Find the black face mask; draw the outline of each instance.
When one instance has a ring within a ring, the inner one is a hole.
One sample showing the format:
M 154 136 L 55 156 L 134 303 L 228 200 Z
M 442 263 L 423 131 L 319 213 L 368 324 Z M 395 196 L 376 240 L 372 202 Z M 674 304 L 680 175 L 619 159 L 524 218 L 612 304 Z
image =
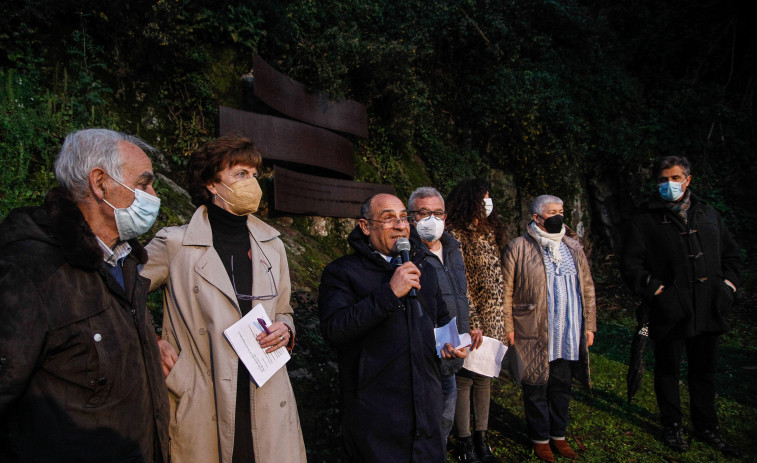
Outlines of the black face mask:
M 554 215 L 544 220 L 544 227 L 548 233 L 559 233 L 562 229 L 564 219 L 563 215 Z

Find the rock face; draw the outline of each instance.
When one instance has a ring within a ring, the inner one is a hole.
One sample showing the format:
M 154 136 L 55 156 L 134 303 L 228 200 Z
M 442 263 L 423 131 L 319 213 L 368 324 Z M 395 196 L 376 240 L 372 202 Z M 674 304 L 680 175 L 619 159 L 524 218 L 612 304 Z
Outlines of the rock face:
M 323 237 L 328 236 L 329 232 L 328 228 L 328 219 L 323 217 L 312 217 L 311 222 L 310 231 L 312 235 L 317 236 L 321 236 Z

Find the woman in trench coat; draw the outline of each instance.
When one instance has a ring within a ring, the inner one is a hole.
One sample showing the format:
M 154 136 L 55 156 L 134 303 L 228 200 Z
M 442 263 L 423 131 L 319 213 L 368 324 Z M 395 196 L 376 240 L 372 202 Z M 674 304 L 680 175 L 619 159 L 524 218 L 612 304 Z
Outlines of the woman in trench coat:
M 259 389 L 222 333 L 260 302 L 271 320 L 270 335 L 260 334 L 257 342 L 268 351 L 293 347 L 295 331 L 290 303 L 290 282 L 287 258 L 278 231 L 252 215 L 257 209 L 262 193 L 256 178 L 262 159 L 250 139 L 231 135 L 215 140 L 193 152 L 188 165 L 189 192 L 198 208 L 187 225 L 162 229 L 146 247 L 149 259 L 141 274 L 151 280 L 151 291 L 163 287 L 164 303 L 163 338 L 160 343 L 170 402 L 171 457 L 174 463 L 197 462 L 235 463 L 240 462 L 296 462 L 307 461 L 296 404 L 286 367 L 279 370 Z

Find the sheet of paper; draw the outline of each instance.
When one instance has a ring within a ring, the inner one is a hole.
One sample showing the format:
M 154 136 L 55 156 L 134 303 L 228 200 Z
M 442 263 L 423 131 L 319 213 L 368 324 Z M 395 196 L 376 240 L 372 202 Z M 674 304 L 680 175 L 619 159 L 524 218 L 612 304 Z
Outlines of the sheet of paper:
M 264 331 L 257 318 L 263 319 L 269 327 L 272 324 L 262 305 L 258 303 L 251 311 L 235 324 L 223 331 L 225 336 L 251 375 L 255 383 L 260 387 L 277 371 L 288 362 L 291 356 L 285 347 L 268 354 L 261 348 L 256 339 L 259 334 Z
M 482 345 L 477 349 L 469 351 L 468 355 L 463 364 L 463 367 L 468 370 L 485 376 L 494 377 L 498 377 L 501 369 L 501 364 L 507 350 L 507 346 L 495 339 L 484 336 Z
M 453 317 L 449 323 L 441 327 L 435 328 L 436 348 L 438 357 L 441 357 L 441 351 L 445 344 L 449 343 L 457 349 L 469 346 L 471 342 L 470 334 L 467 333 L 459 334 L 457 330 L 456 317 Z

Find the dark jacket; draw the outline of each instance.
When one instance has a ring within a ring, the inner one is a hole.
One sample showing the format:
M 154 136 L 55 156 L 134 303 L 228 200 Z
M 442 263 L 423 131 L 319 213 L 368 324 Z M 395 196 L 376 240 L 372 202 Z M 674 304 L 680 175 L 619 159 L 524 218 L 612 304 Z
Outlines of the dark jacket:
M 324 338 L 337 348 L 342 400 L 342 434 L 349 461 L 372 462 L 441 462 L 445 458 L 444 439 L 441 433 L 442 395 L 440 379 L 440 362 L 435 349 L 434 326 L 448 323 L 450 319 L 440 293 L 434 272 L 426 271 L 425 248 L 415 232 L 411 232 L 411 259 L 421 271 L 421 289 L 417 298 L 396 298 L 389 284 L 395 268 L 368 246 L 368 242 L 358 225 L 348 239 L 356 253 L 340 258 L 329 264 L 323 272 L 319 293 L 319 315 Z
M 168 401 L 155 334 L 145 306 L 149 281 L 137 275 L 137 266 L 146 261 L 146 253 L 136 240 L 130 241 L 133 250 L 123 263 L 125 291 L 107 271 L 96 238 L 71 198 L 62 189 L 54 189 L 46 197 L 44 207 L 16 208 L 0 226 L 0 460 L 11 462 L 168 462 Z
M 734 297 L 733 291 L 724 283 L 724 279 L 731 281 L 737 288 L 740 284 L 740 274 L 741 261 L 736 244 L 716 211 L 692 193 L 687 225 L 659 199 L 650 199 L 626 227 L 621 269 L 624 279 L 630 287 L 643 301 L 644 306 L 648 311 L 650 335 L 654 340 L 665 336 L 688 337 L 705 332 L 723 332 L 729 329 L 727 319 Z M 665 287 L 661 295 L 653 295 L 661 284 Z
M 457 329 L 460 334 L 470 333 L 469 310 L 467 295 L 467 283 L 463 258 L 460 248 L 460 243 L 447 232 L 444 232 L 440 239 L 442 246 L 443 264 L 433 252 L 426 250 L 426 260 L 429 266 L 435 270 L 441 293 L 449 313 L 450 318 L 457 317 L 456 321 Z M 442 361 L 442 374 L 447 375 L 455 373 L 461 369 L 465 359 L 455 358 L 454 359 Z

